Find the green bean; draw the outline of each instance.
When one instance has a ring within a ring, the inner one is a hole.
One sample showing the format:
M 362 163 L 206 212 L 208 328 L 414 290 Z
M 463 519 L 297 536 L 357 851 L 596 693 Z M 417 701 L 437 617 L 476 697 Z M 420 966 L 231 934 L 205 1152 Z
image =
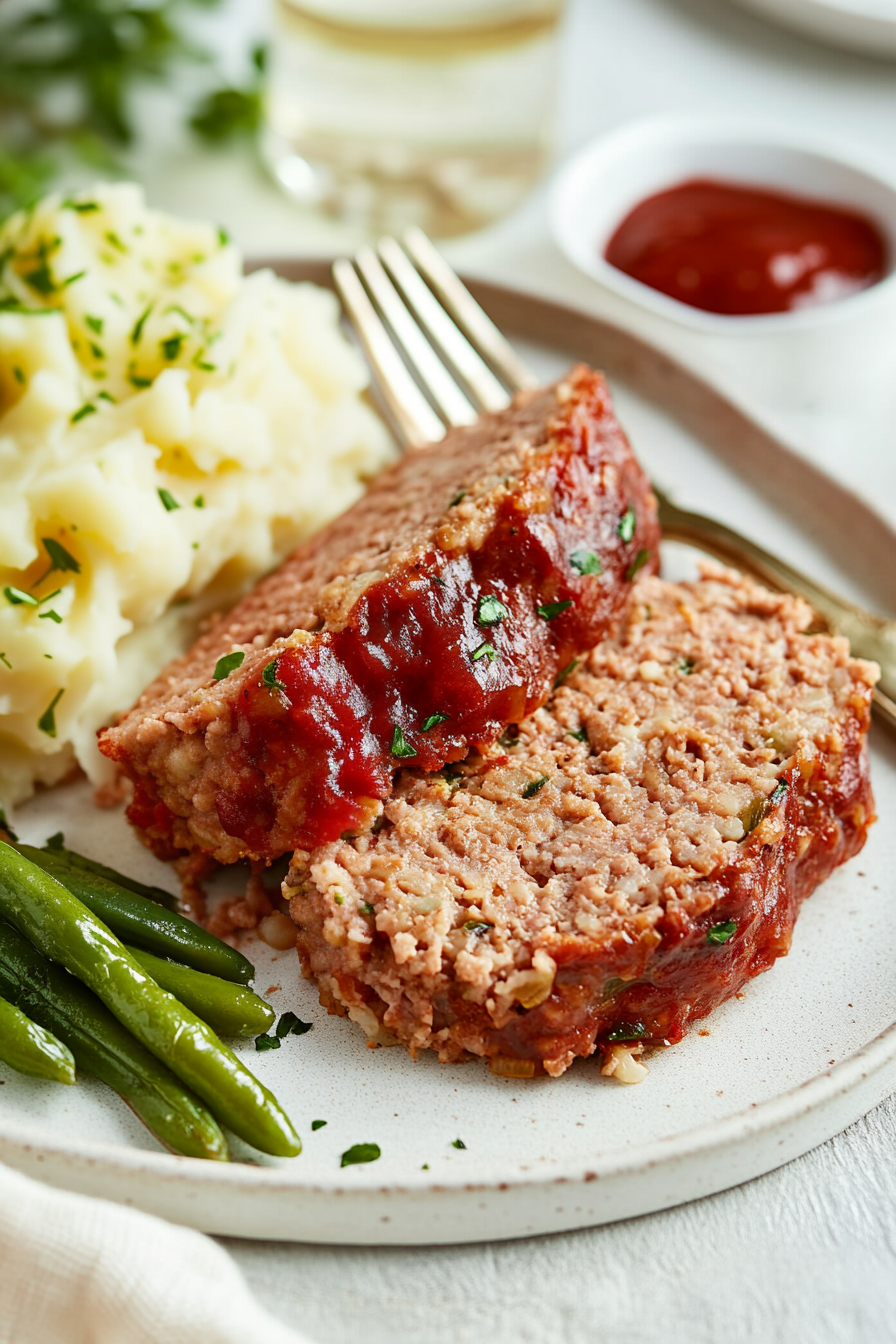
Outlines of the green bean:
M 173 995 L 220 1035 L 249 1038 L 267 1031 L 277 1015 L 271 1006 L 249 989 L 162 958 L 128 945 L 127 949 L 156 983 Z
M 72 867 L 93 875 L 102 877 L 168 909 L 176 911 L 179 903 L 176 895 L 158 887 L 147 885 L 97 861 L 82 855 L 65 847 L 62 833 L 50 837 L 43 848 L 43 852 L 57 856 Z
M 50 1032 L 30 1019 L 18 1008 L 0 996 L 0 1059 L 20 1073 L 70 1085 L 76 1082 L 75 1061 L 69 1049 Z
M 20 843 L 15 848 L 19 853 L 60 882 L 120 938 L 163 957 L 171 957 L 196 969 L 236 983 L 247 984 L 254 976 L 253 964 L 239 952 L 186 918 L 128 890 L 104 876 L 81 870 L 53 851 L 42 850 Z
M 50 958 L 61 963 L 91 989 L 129 1031 L 205 1101 L 217 1118 L 250 1145 L 277 1156 L 296 1156 L 301 1150 L 300 1140 L 278 1102 L 205 1023 L 154 982 L 108 928 L 63 885 L 10 846 L 0 842 L 0 916 L 12 924 Z
M 131 1035 L 81 982 L 43 956 L 28 940 L 8 924 L 0 920 L 0 989 L 16 1006 L 64 1042 L 72 1054 L 80 1071 L 92 1074 L 118 1093 L 147 1127 L 170 1150 L 196 1158 L 227 1160 L 229 1150 L 224 1136 L 211 1114 L 179 1080 Z

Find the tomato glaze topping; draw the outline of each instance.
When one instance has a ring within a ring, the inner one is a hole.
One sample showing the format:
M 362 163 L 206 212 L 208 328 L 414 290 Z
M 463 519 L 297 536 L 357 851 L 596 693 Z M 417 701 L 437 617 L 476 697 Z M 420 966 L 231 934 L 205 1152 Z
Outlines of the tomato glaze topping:
M 727 316 L 777 313 L 831 302 L 873 285 L 885 275 L 888 266 L 887 245 L 878 227 L 866 216 L 834 205 L 758 188 L 695 178 L 641 201 L 620 224 L 604 250 L 608 263 L 656 290 L 693 307 Z

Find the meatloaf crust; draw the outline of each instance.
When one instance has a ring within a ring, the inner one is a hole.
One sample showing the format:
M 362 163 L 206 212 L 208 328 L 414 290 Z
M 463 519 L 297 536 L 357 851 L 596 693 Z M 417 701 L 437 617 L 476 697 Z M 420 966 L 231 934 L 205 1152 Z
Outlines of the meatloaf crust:
M 128 817 L 162 858 L 192 849 L 229 863 L 244 857 L 266 860 L 367 828 L 391 790 L 394 771 L 406 758 L 428 771 L 465 756 L 471 744 L 490 741 L 545 700 L 558 674 L 577 653 L 616 627 L 627 607 L 635 572 L 655 568 L 658 537 L 655 500 L 614 416 L 604 377 L 580 365 L 556 385 L 517 397 L 510 410 L 449 434 L 437 447 L 411 452 L 377 479 L 364 499 L 303 546 L 153 683 L 122 722 L 100 735 L 100 749 L 120 764 L 136 785 Z M 230 653 L 241 665 L 215 681 L 216 662 Z
M 375 1044 L 398 1040 L 411 1049 L 434 1048 L 443 1061 L 486 1055 L 497 1073 L 560 1075 L 576 1057 L 601 1049 L 606 1069 L 634 1082 L 642 1046 L 676 1043 L 692 1024 L 787 952 L 800 903 L 834 868 L 860 850 L 874 815 L 865 744 L 876 667 L 850 658 L 846 642 L 810 632 L 811 611 L 794 597 L 774 595 L 734 573 L 709 568 L 699 583 L 675 585 L 652 577 L 639 582 L 626 630 L 597 647 L 542 708 L 512 734 L 439 775 L 403 770 L 378 833 L 296 854 L 285 884 L 304 973 L 317 979 L 323 1004 L 355 1018 Z

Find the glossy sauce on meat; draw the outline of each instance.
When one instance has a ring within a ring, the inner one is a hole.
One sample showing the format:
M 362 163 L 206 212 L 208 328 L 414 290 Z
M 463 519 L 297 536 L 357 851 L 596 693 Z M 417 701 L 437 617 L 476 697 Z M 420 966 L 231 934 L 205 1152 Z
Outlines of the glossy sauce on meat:
M 696 178 L 640 201 L 619 226 L 606 247 L 605 257 L 612 265 L 646 285 L 692 307 L 723 315 L 751 315 L 776 313 L 830 302 L 871 286 L 885 275 L 888 262 L 886 243 L 879 228 L 867 217 L 839 206 L 757 188 Z

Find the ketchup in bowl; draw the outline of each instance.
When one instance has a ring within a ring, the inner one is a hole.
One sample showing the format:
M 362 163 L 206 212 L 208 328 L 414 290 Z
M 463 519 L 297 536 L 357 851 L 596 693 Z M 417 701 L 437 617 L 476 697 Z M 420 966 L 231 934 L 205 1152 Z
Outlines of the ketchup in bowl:
M 827 303 L 871 286 L 886 274 L 888 260 L 886 243 L 877 225 L 860 213 L 801 197 L 708 179 L 693 179 L 642 200 L 621 222 L 606 247 L 605 258 L 613 266 L 654 289 L 695 308 L 723 315 L 751 315 L 777 313 Z

